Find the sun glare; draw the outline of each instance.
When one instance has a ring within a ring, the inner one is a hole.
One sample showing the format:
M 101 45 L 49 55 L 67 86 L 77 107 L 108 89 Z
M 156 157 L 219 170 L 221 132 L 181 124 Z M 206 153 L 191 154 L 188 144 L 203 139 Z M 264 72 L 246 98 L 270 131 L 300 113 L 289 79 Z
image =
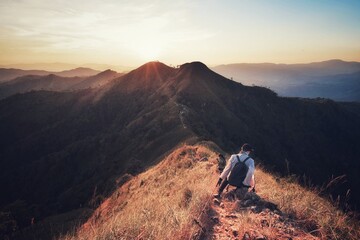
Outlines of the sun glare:
M 153 61 L 158 59 L 160 52 L 160 47 L 158 46 L 150 45 L 146 45 L 137 48 L 137 53 L 139 57 L 140 58 L 145 61 Z

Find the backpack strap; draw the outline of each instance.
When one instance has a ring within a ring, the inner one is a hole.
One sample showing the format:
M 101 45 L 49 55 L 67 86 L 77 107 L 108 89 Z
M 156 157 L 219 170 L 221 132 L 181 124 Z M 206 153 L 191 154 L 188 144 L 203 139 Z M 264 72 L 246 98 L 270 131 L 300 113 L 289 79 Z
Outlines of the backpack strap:
M 250 160 L 250 156 L 249 156 L 242 162 L 245 163 L 249 158 Z M 236 155 L 238 161 L 241 162 L 241 161 L 238 155 Z
M 244 163 L 249 159 L 250 159 L 249 155 L 243 162 Z

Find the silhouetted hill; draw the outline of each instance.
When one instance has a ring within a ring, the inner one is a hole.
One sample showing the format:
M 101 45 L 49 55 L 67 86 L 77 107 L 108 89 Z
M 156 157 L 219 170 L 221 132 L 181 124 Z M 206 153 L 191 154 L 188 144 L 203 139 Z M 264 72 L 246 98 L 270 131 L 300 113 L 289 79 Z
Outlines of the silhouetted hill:
M 153 90 L 158 88 L 174 74 L 176 70 L 162 63 L 158 62 L 149 62 L 130 72 L 122 77 L 113 88 L 110 92 L 119 91 L 125 91 L 129 92 L 138 91 L 148 91 Z
M 5 82 L 19 77 L 27 75 L 37 75 L 41 76 L 50 74 L 49 72 L 40 70 L 30 70 L 12 69 L 0 68 L 0 83 L 3 82 Z
M 62 77 L 52 74 L 44 76 L 30 75 L 19 77 L 11 81 L 0 84 L 0 99 L 5 98 L 14 94 L 19 93 L 23 93 L 34 90 L 64 91 L 68 90 L 70 86 L 75 85 L 81 82 L 85 79 L 78 77 L 68 78 Z
M 79 67 L 74 69 L 62 71 L 60 72 L 58 72 L 55 74 L 64 77 L 75 77 L 73 76 L 82 77 L 86 77 L 95 75 L 101 72 L 88 68 Z
M 330 60 L 321 62 L 316 62 L 305 64 L 289 64 L 288 66 L 295 71 L 302 72 L 310 76 L 320 76 L 329 75 L 348 74 L 356 72 L 360 70 L 360 63 L 358 62 L 348 62 L 337 59 L 332 59 L 334 60 Z
M 95 75 L 101 72 L 88 68 L 78 68 L 59 72 L 55 72 L 39 70 L 25 70 L 17 69 L 9 68 L 11 69 L 4 68 L 0 68 L 0 83 L 2 82 L 6 82 L 16 78 L 28 75 L 34 75 L 43 76 L 53 74 L 63 77 L 86 77 L 94 75 Z
M 321 62 L 315 62 L 308 64 L 294 64 L 294 69 L 299 69 L 304 72 L 309 72 L 309 75 L 317 75 L 319 76 L 328 75 L 347 74 L 356 72 L 360 70 L 360 63 L 358 62 L 350 62 L 344 61 L 337 59 L 332 59 L 334 60 L 330 60 Z
M 216 66 L 212 69 L 218 73 L 247 85 L 267 86 L 283 96 L 302 97 L 322 97 L 344 101 L 358 101 L 360 93 L 358 89 L 359 78 L 352 75 L 360 71 L 360 63 L 356 62 L 347 62 L 339 60 L 331 60 L 327 61 L 306 64 L 273 64 L 269 63 L 257 64 L 233 64 Z M 357 86 L 353 90 L 349 91 L 353 86 Z M 338 77 L 341 76 L 341 81 Z
M 359 176 L 360 136 L 359 104 L 337 103 L 330 100 L 314 99 L 280 98 L 269 89 L 258 87 L 248 87 L 230 80 L 211 71 L 203 64 L 198 62 L 185 64 L 176 70 L 158 62 L 150 62 L 98 88 L 65 93 L 41 91 L 12 96 L 0 101 L 0 187 L 2 191 L 0 202 L 1 210 L 4 214 L 14 209 L 23 209 L 11 215 L 20 228 L 30 225 L 32 216 L 39 220 L 49 216 L 70 212 L 81 207 L 85 210 L 96 207 L 97 203 L 125 181 L 126 176 L 137 174 L 161 159 L 163 155 L 183 142 L 194 143 L 203 140 L 212 140 L 227 152 L 238 151 L 241 144 L 248 141 L 255 146 L 259 161 L 268 168 L 286 174 L 293 173 L 311 178 L 312 182 L 320 185 L 328 181 L 331 177 L 346 174 L 347 182 L 332 189 L 335 194 L 344 194 L 351 188 L 352 204 L 357 205 L 360 195 L 355 190 L 360 184 Z
M 92 76 L 86 78 L 82 81 L 77 84 L 75 84 L 68 89 L 72 90 L 79 89 L 94 88 L 103 86 L 107 84 L 113 80 L 125 74 L 119 73 L 118 73 L 109 69 L 107 70 Z
M 34 90 L 64 91 L 79 90 L 79 89 L 94 88 L 102 86 L 108 83 L 118 77 L 124 75 L 113 71 L 107 70 L 94 76 L 86 77 L 63 77 L 56 75 L 52 74 L 44 76 L 30 75 L 19 77 L 13 80 L 0 84 L 0 99 L 10 96 L 17 93 L 23 93 Z
M 0 68 L 10 68 L 26 70 L 41 69 L 46 71 L 55 72 L 59 72 L 64 70 L 65 69 L 74 69 L 79 67 L 79 64 L 67 63 L 56 62 L 54 63 L 48 62 L 44 62 L 42 63 L 31 63 L 25 64 L 27 63 L 20 64 L 22 63 L 16 64 L 8 64 L 0 65 Z M 100 71 L 104 71 L 107 69 L 112 69 L 119 72 L 127 72 L 130 70 L 134 69 L 134 67 L 118 65 L 107 64 L 89 63 L 84 63 L 86 64 L 81 64 L 81 67 L 86 68 L 95 69 Z

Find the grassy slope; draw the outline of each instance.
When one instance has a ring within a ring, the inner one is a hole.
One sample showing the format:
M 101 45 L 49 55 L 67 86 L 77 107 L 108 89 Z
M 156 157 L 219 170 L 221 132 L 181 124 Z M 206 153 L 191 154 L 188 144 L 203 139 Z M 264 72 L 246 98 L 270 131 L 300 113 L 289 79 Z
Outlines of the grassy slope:
M 300 186 L 297 182 L 290 178 L 278 178 L 268 173 L 259 167 L 256 172 L 256 176 L 258 188 L 258 195 L 265 199 L 278 205 L 279 209 L 284 213 L 295 218 L 297 222 L 301 224 L 310 233 L 322 239 L 330 238 L 331 239 L 359 239 L 360 235 L 359 223 L 352 219 L 349 215 L 345 214 L 334 206 L 329 200 L 319 197 L 319 189 L 308 189 Z
M 87 223 L 72 233 L 59 238 L 63 240 L 84 239 L 190 239 L 199 236 L 200 226 L 207 226 L 210 234 L 212 226 L 206 220 L 207 214 L 204 212 L 209 212 L 212 201 L 211 195 L 215 189 L 214 185 L 218 176 L 216 172 L 216 153 L 205 146 L 184 146 L 177 149 L 156 166 L 133 178 L 121 187 L 99 207 Z M 309 239 L 317 238 L 344 239 L 360 239 L 360 230 L 351 218 L 337 209 L 328 201 L 318 196 L 316 190 L 309 190 L 301 187 L 293 181 L 277 178 L 258 167 L 256 171 L 257 187 L 257 193 L 261 198 L 276 204 L 282 212 L 304 226 L 304 234 L 309 236 Z M 258 222 L 257 215 L 247 212 L 237 230 L 242 234 L 250 228 L 255 228 Z M 270 239 L 274 238 L 271 227 L 263 230 L 262 234 Z M 316 229 L 306 231 L 306 224 L 316 226 Z M 205 157 L 207 161 L 200 161 Z
M 193 218 L 197 218 L 204 207 L 204 203 L 210 200 L 211 190 L 214 189 L 214 183 L 217 177 L 215 173 L 216 167 L 214 161 L 215 157 L 215 153 L 203 147 L 183 147 L 175 151 L 159 164 L 129 181 L 120 188 L 108 199 L 103 203 L 90 219 L 79 231 L 75 236 L 67 236 L 62 239 L 119 239 L 119 237 L 126 239 L 134 239 L 140 236 L 146 239 L 173 239 L 176 235 L 179 239 L 183 239 L 192 235 L 198 230 L 197 226 L 192 224 Z M 202 157 L 206 157 L 211 161 L 199 161 Z

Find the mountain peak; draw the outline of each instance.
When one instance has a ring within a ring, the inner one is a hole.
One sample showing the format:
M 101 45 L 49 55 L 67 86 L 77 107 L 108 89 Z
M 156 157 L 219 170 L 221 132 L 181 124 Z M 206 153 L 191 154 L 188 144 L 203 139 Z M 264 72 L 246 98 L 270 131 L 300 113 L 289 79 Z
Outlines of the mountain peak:
M 50 74 L 46 76 L 43 77 L 46 78 L 52 79 L 58 77 L 59 77 L 59 76 L 53 73 Z
M 180 66 L 180 70 L 183 70 L 196 72 L 207 71 L 212 71 L 203 63 L 198 61 L 194 61 L 196 62 L 186 63 Z
M 153 61 L 146 63 L 134 70 L 143 71 L 147 71 L 145 72 L 154 71 L 166 71 L 172 68 L 161 62 L 156 61 Z
M 67 70 L 55 73 L 59 76 L 66 77 L 72 77 L 77 76 L 81 77 L 86 76 L 91 76 L 95 75 L 99 73 L 99 71 L 93 69 L 81 67 L 73 69 L 70 70 Z
M 324 62 L 328 62 L 341 63 L 346 62 L 344 60 L 338 59 L 329 59 L 331 60 L 323 61 Z
M 168 66 L 161 62 L 153 61 L 154 62 L 149 62 L 141 66 L 125 75 L 121 77 L 121 80 L 117 83 L 118 89 L 126 90 L 147 89 L 155 89 L 159 87 L 167 80 L 176 73 L 176 69 Z
M 88 70 L 93 71 L 93 69 L 85 67 L 76 67 L 78 68 L 70 69 L 71 70 Z
M 210 79 L 214 79 L 223 78 L 223 77 L 209 69 L 204 63 L 196 61 L 197 62 L 186 63 L 180 66 L 179 73 L 179 77 L 187 79 L 188 78 L 206 79 L 208 80 Z
M 101 72 L 94 76 L 100 76 L 112 74 L 117 74 L 117 72 L 110 69 L 108 69 L 106 70 Z
M 170 74 L 174 73 L 175 69 L 168 66 L 163 63 L 155 61 L 152 62 L 149 62 L 130 72 L 128 75 L 135 78 L 140 79 L 154 80 L 156 79 L 161 80 L 165 80 Z

